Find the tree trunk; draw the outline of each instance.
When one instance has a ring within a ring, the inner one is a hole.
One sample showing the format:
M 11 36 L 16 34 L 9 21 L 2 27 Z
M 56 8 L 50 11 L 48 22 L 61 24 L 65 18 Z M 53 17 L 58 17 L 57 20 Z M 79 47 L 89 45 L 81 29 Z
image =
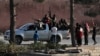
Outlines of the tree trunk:
M 75 31 L 74 24 L 73 11 L 73 0 L 70 0 L 70 26 L 71 36 L 72 46 L 76 47 L 74 46 L 76 46 L 75 37 Z
M 15 20 L 14 13 L 15 15 L 14 11 L 15 13 L 14 6 L 14 1 L 13 0 L 9 0 L 10 10 L 10 39 L 11 43 L 14 43 L 15 33 L 14 29 L 15 31 Z

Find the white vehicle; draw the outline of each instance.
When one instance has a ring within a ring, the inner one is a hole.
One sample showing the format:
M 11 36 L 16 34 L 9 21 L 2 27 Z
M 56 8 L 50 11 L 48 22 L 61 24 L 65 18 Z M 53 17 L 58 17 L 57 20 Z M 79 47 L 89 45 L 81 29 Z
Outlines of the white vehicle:
M 48 24 L 42 24 L 41 27 L 37 27 L 39 36 L 39 41 L 51 41 L 55 39 L 54 37 L 56 37 L 56 42 L 60 42 L 63 38 L 69 38 L 67 37 L 69 34 L 69 30 L 59 30 L 56 32 L 52 32 L 54 31 L 49 30 L 49 28 Z M 29 41 L 33 40 L 33 36 L 36 29 L 35 25 L 32 23 L 28 23 L 15 30 L 15 40 L 16 44 L 21 44 L 23 40 L 24 41 Z M 10 42 L 9 39 L 10 41 L 10 30 L 7 30 L 4 35 L 4 39 Z

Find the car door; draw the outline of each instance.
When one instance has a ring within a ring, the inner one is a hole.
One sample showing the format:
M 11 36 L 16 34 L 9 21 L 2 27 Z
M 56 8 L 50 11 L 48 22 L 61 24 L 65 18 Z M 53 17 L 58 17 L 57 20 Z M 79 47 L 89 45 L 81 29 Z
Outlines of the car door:
M 46 29 L 46 25 L 42 25 L 42 28 L 38 28 L 39 40 L 40 40 L 44 41 L 48 39 L 48 35 L 49 31 L 47 30 Z
M 33 36 L 35 31 L 35 29 L 34 25 L 29 25 L 31 26 L 28 26 L 24 33 L 24 36 L 25 40 L 33 40 Z

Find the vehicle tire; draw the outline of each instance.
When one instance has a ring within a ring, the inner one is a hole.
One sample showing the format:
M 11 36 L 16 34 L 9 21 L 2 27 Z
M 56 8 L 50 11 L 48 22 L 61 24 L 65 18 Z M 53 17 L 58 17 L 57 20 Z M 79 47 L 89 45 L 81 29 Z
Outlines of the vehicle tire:
M 56 40 L 56 43 L 59 43 L 61 40 L 59 35 L 52 35 L 50 41 L 50 42 L 54 43 Z
M 52 35 L 50 39 L 50 42 L 53 43 L 55 39 L 55 36 L 57 35 Z
M 11 43 L 11 41 L 9 40 L 10 45 Z
M 56 35 L 56 40 L 58 44 L 61 40 L 60 36 L 58 35 Z
M 15 44 L 16 44 L 20 45 L 22 42 L 22 37 L 20 36 L 16 36 L 15 39 Z

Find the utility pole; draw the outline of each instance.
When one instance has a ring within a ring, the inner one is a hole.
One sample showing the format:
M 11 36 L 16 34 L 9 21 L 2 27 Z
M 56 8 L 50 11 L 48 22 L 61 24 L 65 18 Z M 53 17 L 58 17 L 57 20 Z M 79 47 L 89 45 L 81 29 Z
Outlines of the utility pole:
M 75 31 L 74 24 L 73 11 L 73 0 L 70 0 L 70 26 L 71 36 L 72 46 L 76 47 L 74 46 L 76 46 L 75 35 Z
M 15 12 L 14 1 L 15 0 L 9 0 L 10 13 L 10 42 L 11 44 L 14 43 L 15 37 L 15 30 L 14 32 L 15 28 L 15 17 L 16 19 L 15 14 L 16 16 Z

